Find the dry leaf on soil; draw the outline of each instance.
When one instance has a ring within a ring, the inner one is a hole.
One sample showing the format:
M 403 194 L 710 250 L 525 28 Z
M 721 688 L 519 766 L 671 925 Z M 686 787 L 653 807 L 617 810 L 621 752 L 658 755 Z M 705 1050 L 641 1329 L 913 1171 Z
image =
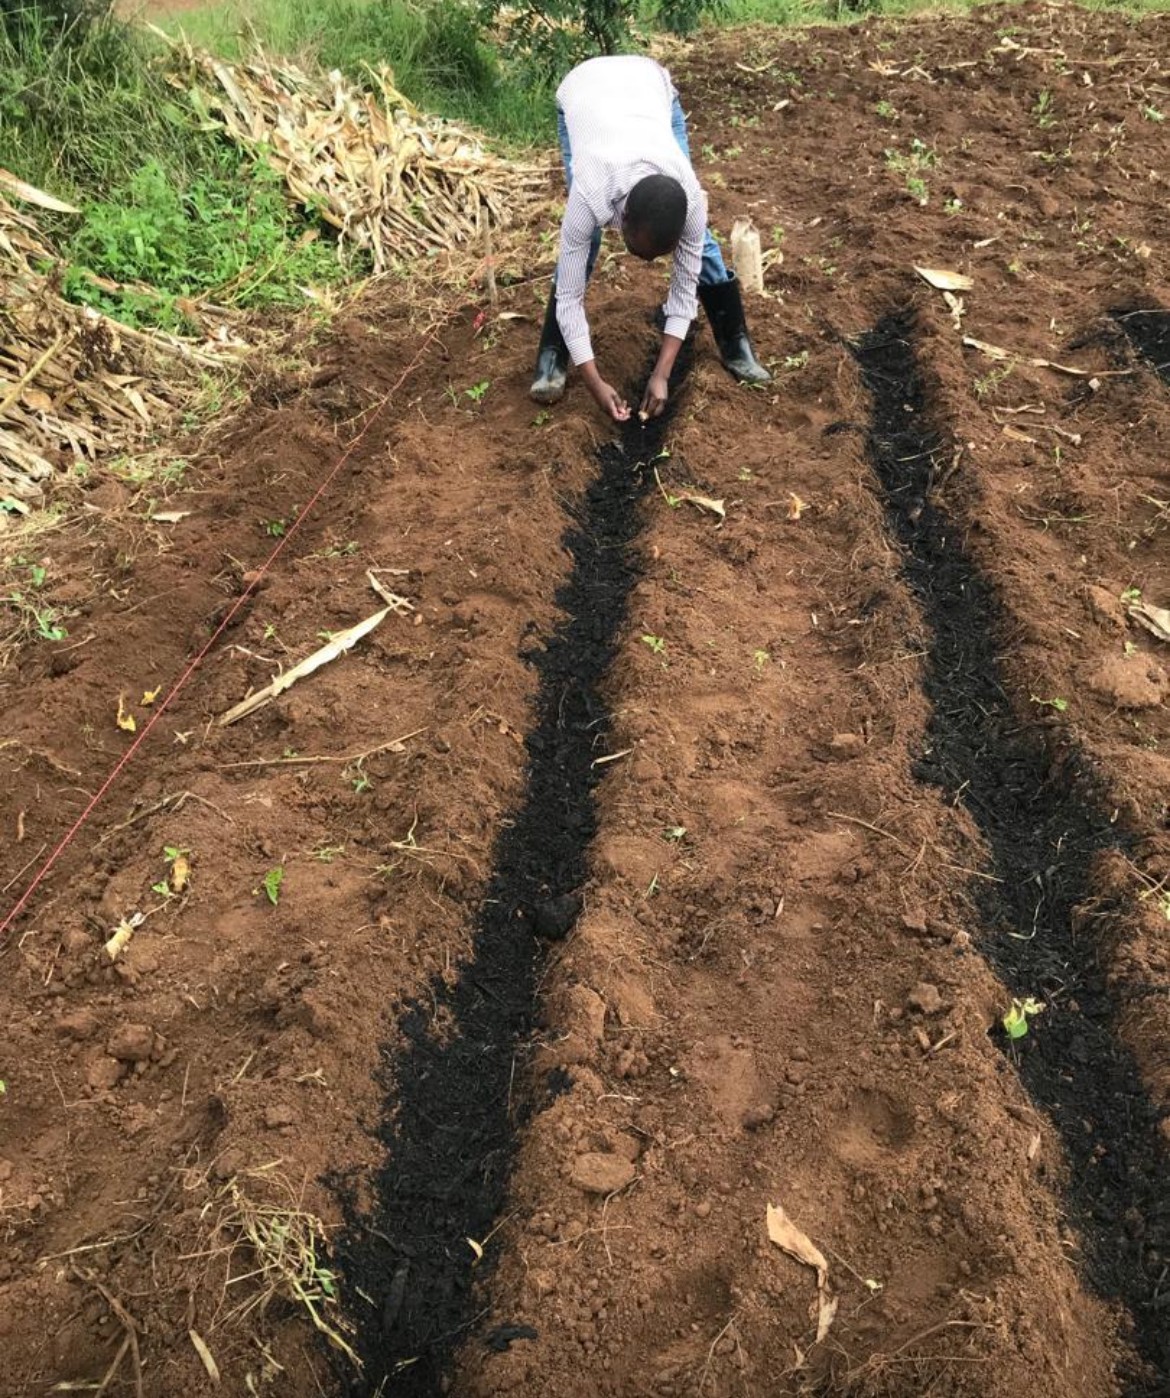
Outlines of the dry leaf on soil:
M 1140 602 L 1128 607 L 1128 615 L 1158 639 L 1165 642 L 1170 642 L 1170 611 L 1145 602 Z
M 818 1315 L 816 1340 L 819 1344 L 826 1336 L 834 1320 L 838 1302 L 831 1294 L 828 1283 L 828 1264 L 824 1256 L 808 1236 L 791 1221 L 782 1207 L 770 1204 L 767 1207 L 767 1230 L 770 1241 L 800 1262 L 815 1269 L 817 1276 L 818 1300 L 817 1311 Z
M 1122 376 L 1130 374 L 1131 370 L 1094 371 L 1066 365 L 1040 357 L 1013 353 L 1000 347 L 964 334 L 962 341 L 963 346 L 979 351 L 987 357 L 996 361 L 1017 360 L 1035 367 L 1048 368 L 1058 372 L 1078 377 L 1091 378 Z
M 681 501 L 691 503 L 701 510 L 713 513 L 722 521 L 726 518 L 725 500 L 713 498 L 690 490 L 681 490 L 676 497 Z
M 798 495 L 790 492 L 786 516 L 789 521 L 798 521 L 808 507 L 808 503 L 801 499 Z
M 117 726 L 124 731 L 131 733 L 135 733 L 138 726 L 133 715 L 126 710 L 125 706 L 124 695 L 120 694 L 118 700 L 118 706 L 116 718 Z
M 222 715 L 219 721 L 221 726 L 230 725 L 268 702 L 317 669 L 339 657 L 382 622 L 392 609 L 389 605 L 353 626 L 333 636 L 330 641 L 259 691 L 253 694 Z
M 938 269 L 914 265 L 914 271 L 933 288 L 946 292 L 973 290 L 975 284 L 972 278 L 967 275 L 943 269 Z
M 191 1329 L 188 1333 L 191 1341 L 202 1362 L 212 1384 L 218 1386 L 221 1381 L 220 1371 L 216 1362 L 204 1340 L 195 1330 Z

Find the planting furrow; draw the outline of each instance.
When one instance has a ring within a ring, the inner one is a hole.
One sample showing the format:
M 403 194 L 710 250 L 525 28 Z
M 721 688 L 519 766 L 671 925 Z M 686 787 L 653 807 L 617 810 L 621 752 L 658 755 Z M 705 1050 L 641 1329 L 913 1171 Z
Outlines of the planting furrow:
M 869 452 L 884 489 L 891 524 L 905 552 L 905 573 L 932 630 L 924 683 L 933 710 L 918 765 L 920 779 L 939 787 L 968 812 L 989 848 L 990 868 L 971 889 L 983 916 L 981 948 L 1018 998 L 1044 1004 L 1029 1034 L 1007 1044 L 1033 1099 L 1048 1112 L 1059 1130 L 1072 1167 L 1068 1190 L 1072 1216 L 1083 1229 L 1086 1274 L 1099 1292 L 1127 1305 L 1144 1368 L 1128 1375 L 1129 1392 L 1156 1394 L 1170 1382 L 1170 1338 L 1161 1315 L 1162 1259 L 1170 1239 L 1170 1190 L 1157 1117 L 1132 1056 L 1118 1037 L 1106 963 L 1077 913 L 1094 894 L 1093 861 L 1125 844 L 1099 781 L 1072 747 L 1053 753 L 1037 723 L 1023 723 L 1001 677 L 1002 617 L 992 589 L 967 552 L 959 525 L 940 509 L 930 491 L 953 446 L 931 409 L 913 345 L 915 322 L 909 310 L 889 314 L 856 344 L 857 361 L 874 402 Z
M 362 1211 L 350 1198 L 348 1229 L 336 1247 L 353 1294 L 362 1297 L 355 1315 L 364 1368 L 361 1392 L 440 1393 L 455 1350 L 482 1318 L 474 1294 L 476 1260 L 493 1254 L 518 1133 L 529 1113 L 529 1082 L 517 1064 L 534 1019 L 536 987 L 546 947 L 570 933 L 580 909 L 588 849 L 596 828 L 594 793 L 609 754 L 610 723 L 600 686 L 612 659 L 638 563 L 629 548 L 639 529 L 638 502 L 654 478 L 646 466 L 660 448 L 666 420 L 643 427 L 634 419 L 619 444 L 601 449 L 598 472 L 564 536 L 573 571 L 556 596 L 563 618 L 544 646 L 528 652 L 539 682 L 533 727 L 527 738 L 527 783 L 521 805 L 503 824 L 469 955 L 451 977 L 435 976 L 426 993 L 401 1007 L 398 1040 L 384 1049 L 385 1121 L 379 1132 L 387 1153 L 375 1181 L 373 1206 Z M 528 1332 L 499 1324 L 487 1328 L 485 1343 L 503 1347 Z M 537 1089 L 544 1096 L 558 1089 L 551 1081 Z

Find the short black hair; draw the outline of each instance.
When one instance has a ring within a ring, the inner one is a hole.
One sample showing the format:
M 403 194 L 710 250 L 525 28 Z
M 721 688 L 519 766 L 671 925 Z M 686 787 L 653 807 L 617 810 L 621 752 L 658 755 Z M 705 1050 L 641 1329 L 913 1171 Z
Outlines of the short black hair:
M 649 244 L 649 250 L 656 256 L 672 251 L 680 241 L 687 215 L 687 197 L 682 185 L 677 179 L 663 174 L 654 174 L 641 179 L 630 190 L 625 207 L 625 221 L 629 229 Z

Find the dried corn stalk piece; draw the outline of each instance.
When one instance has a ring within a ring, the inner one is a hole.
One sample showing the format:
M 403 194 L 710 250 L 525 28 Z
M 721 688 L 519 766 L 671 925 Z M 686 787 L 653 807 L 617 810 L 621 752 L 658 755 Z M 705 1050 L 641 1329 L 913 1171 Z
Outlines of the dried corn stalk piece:
M 314 210 L 337 231 L 341 254 L 366 252 L 379 273 L 399 258 L 478 245 L 488 227 L 503 226 L 519 205 L 536 198 L 548 182 L 545 167 L 509 162 L 489 152 L 475 136 L 453 124 L 420 112 L 395 87 L 390 69 L 369 70 L 374 93 L 349 83 L 338 71 L 313 75 L 292 64 L 276 62 L 258 47 L 247 61 L 232 66 L 181 41 L 173 42 L 174 82 L 208 120 L 221 126 L 230 140 L 268 160 L 280 173 L 294 198 Z
M 91 309 L 65 302 L 50 271 L 58 257 L 31 214 L 12 201 L 58 212 L 75 212 L 71 206 L 0 168 L 0 497 L 22 504 L 40 504 L 60 467 L 75 461 L 89 461 L 133 447 L 183 407 L 198 384 L 198 373 L 220 367 L 238 357 L 247 346 L 230 337 L 222 323 L 213 338 L 203 344 L 163 332 L 132 328 Z

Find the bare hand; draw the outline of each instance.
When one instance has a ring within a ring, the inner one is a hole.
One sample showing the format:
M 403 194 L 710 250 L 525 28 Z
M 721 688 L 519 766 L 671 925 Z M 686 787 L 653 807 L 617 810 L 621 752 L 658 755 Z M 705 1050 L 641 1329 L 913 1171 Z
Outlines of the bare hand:
M 667 376 L 655 371 L 649 378 L 639 412 L 639 417 L 644 421 L 656 418 L 662 414 L 667 404 L 668 396 L 668 383 Z
M 596 401 L 602 409 L 616 421 L 621 422 L 627 421 L 630 416 L 630 409 L 618 391 L 601 379 L 591 390 Z

